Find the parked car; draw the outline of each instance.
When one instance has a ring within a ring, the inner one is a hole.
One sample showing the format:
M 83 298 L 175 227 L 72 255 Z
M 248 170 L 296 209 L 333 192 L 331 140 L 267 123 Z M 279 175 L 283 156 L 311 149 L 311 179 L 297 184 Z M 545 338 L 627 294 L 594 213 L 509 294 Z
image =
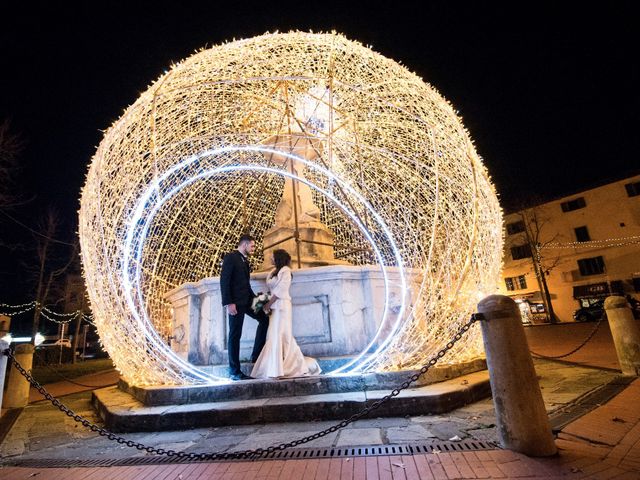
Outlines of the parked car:
M 579 322 L 594 321 L 600 320 L 602 318 L 606 319 L 606 313 L 604 307 L 604 297 L 603 299 L 599 299 L 587 305 L 584 305 L 573 313 L 574 320 Z M 634 318 L 640 319 L 640 302 L 629 296 L 627 298 L 629 302 Z
M 576 322 L 596 321 L 602 318 L 606 319 L 606 313 L 604 309 L 604 299 L 600 299 L 587 306 L 584 306 L 574 312 L 573 316 Z
M 640 301 L 637 300 L 629 295 L 626 296 L 627 300 L 632 310 L 635 319 L 640 319 Z

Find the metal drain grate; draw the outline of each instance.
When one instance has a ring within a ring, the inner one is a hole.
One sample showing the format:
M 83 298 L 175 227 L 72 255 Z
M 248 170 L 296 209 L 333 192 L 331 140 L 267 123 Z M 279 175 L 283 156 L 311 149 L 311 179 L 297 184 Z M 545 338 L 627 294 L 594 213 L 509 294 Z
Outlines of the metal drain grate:
M 549 418 L 553 433 L 561 431 L 565 426 L 607 402 L 627 387 L 636 377 L 617 376 L 607 383 L 587 393 L 573 402 L 550 414 Z
M 492 450 L 500 448 L 491 442 L 473 441 L 461 441 L 459 442 L 442 442 L 427 444 L 395 445 L 377 445 L 373 446 L 309 448 L 293 449 L 274 452 L 264 456 L 250 460 L 229 460 L 234 462 L 241 461 L 300 459 L 354 457 L 373 456 L 428 454 L 444 452 L 453 452 L 483 450 Z M 123 466 L 201 463 L 193 460 L 164 457 L 148 456 L 150 457 L 132 457 L 121 459 L 101 459 L 97 460 L 81 459 L 72 460 L 62 459 L 32 459 L 9 461 L 2 463 L 7 466 L 39 468 L 102 467 Z
M 261 460 L 268 459 L 295 459 L 318 458 L 350 457 L 371 456 L 402 455 L 408 455 L 430 453 L 467 451 L 478 450 L 492 450 L 498 448 L 496 445 L 490 442 L 472 441 L 461 441 L 459 442 L 444 442 L 422 445 L 384 445 L 357 447 L 331 448 L 312 448 L 294 449 L 274 452 L 266 456 L 260 458 Z

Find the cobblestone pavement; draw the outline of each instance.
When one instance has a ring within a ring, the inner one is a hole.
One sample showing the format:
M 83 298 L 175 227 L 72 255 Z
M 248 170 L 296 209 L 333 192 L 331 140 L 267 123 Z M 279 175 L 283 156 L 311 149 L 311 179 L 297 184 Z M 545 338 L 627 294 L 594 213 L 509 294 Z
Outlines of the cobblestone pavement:
M 309 443 L 309 447 L 348 446 L 417 443 L 423 444 L 454 439 L 473 439 L 483 441 L 496 441 L 495 416 L 491 398 L 454 410 L 447 415 L 381 418 L 360 420 L 344 429 Z M 5 458 L 18 456 L 22 459 L 90 459 L 131 457 L 146 455 L 137 450 L 112 442 L 87 430 L 46 402 L 38 402 L 27 406 L 0 447 L 0 455 Z M 337 423 L 336 421 L 317 421 L 319 422 L 287 423 L 198 429 L 183 431 L 126 434 L 126 438 L 154 447 L 192 452 L 231 451 L 265 447 L 309 435 Z M 587 392 L 606 383 L 618 374 L 612 371 L 536 359 L 536 366 L 545 403 L 549 412 L 565 406 Z M 75 411 L 96 423 L 101 423 L 90 403 L 90 391 L 63 396 L 62 401 Z

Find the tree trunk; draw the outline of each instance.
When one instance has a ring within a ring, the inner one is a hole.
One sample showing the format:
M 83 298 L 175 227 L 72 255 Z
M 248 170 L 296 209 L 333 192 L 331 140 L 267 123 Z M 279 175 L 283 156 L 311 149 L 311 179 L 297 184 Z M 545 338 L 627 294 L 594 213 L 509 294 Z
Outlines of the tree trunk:
M 554 312 L 549 290 L 547 285 L 545 272 L 540 270 L 541 281 L 543 288 L 541 292 L 543 296 L 543 300 L 547 309 L 550 323 L 557 323 L 557 319 Z
M 525 225 L 524 233 L 532 255 L 531 258 L 534 269 L 534 273 L 536 277 L 547 316 L 549 323 L 557 323 L 550 296 L 544 270 L 542 266 L 540 251 L 539 237 L 541 228 L 536 216 L 531 222 L 524 213 L 520 213 L 522 220 Z M 535 231 L 530 230 L 535 227 Z
M 545 273 L 542 268 L 537 245 L 532 245 L 532 261 L 534 268 L 534 270 L 540 291 L 542 299 L 549 322 L 553 324 L 557 323 L 551 300 L 551 298 L 546 279 Z
M 80 335 L 80 328 L 82 323 L 83 315 L 81 310 L 77 316 L 74 335 L 73 340 L 73 344 L 72 363 L 75 364 L 77 359 L 76 353 L 78 348 L 79 339 Z
M 49 242 L 47 238 L 42 248 L 40 259 L 40 269 L 38 278 L 38 282 L 36 294 L 36 306 L 35 304 L 32 332 L 31 344 L 35 346 L 35 337 L 38 332 L 42 306 L 44 305 L 44 301 L 46 297 L 41 294 L 44 288 L 44 273 L 46 262 L 46 258 Z

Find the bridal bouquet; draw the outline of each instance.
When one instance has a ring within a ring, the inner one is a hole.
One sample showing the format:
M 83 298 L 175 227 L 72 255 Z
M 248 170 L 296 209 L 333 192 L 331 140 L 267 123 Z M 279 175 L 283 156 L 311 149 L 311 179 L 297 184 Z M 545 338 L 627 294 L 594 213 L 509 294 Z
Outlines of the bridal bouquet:
M 257 292 L 259 293 L 253 298 L 251 306 L 252 311 L 257 314 L 270 299 L 271 296 L 269 292 L 265 293 L 261 292 Z

